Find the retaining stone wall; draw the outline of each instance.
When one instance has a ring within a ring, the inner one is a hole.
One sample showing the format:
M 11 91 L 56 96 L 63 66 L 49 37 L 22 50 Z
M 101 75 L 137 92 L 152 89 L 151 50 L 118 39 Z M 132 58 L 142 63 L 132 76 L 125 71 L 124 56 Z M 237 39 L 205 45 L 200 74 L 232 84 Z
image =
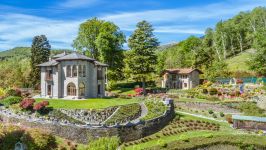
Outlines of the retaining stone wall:
M 24 119 L 17 118 L 0 114 L 0 119 L 3 123 L 7 123 L 20 126 L 27 128 L 36 128 L 46 132 L 50 132 L 61 137 L 80 143 L 88 144 L 90 138 L 91 139 L 108 136 L 116 136 L 120 137 L 121 141 L 124 142 L 135 140 L 152 134 L 157 132 L 170 122 L 174 118 L 175 114 L 174 107 L 172 103 L 165 115 L 159 117 L 145 122 L 140 122 L 137 124 L 128 124 L 123 126 L 105 127 L 85 127 L 70 125 L 62 125 L 50 123 L 32 122 L 28 121 Z

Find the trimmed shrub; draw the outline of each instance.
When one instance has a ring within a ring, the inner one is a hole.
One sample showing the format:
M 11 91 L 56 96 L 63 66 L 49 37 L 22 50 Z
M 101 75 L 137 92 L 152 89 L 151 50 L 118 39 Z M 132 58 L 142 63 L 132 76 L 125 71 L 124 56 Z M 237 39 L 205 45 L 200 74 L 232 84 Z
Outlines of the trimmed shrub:
M 13 104 L 20 103 L 22 99 L 21 97 L 15 96 L 10 96 L 0 101 L 0 103 L 4 105 L 6 107 L 8 107 Z
M 17 96 L 21 97 L 21 91 L 18 89 L 11 89 L 7 90 L 7 94 L 6 92 L 7 96 Z
M 24 109 L 28 110 L 32 109 L 35 102 L 35 99 L 29 98 L 24 98 L 20 104 L 20 107 Z
M 220 117 L 224 117 L 225 116 L 223 112 L 220 112 Z
M 49 102 L 47 101 L 43 101 L 41 102 L 40 102 L 34 105 L 33 109 L 36 111 L 41 111 L 45 109 L 45 107 L 49 105 Z
M 208 90 L 210 95 L 216 95 L 218 92 L 219 91 L 215 88 L 211 88 Z
M 210 114 L 213 114 L 214 113 L 213 110 L 209 109 L 211 110 L 208 110 L 209 115 Z
M 207 94 L 208 94 L 208 90 L 204 88 L 203 90 L 202 88 L 202 93 Z

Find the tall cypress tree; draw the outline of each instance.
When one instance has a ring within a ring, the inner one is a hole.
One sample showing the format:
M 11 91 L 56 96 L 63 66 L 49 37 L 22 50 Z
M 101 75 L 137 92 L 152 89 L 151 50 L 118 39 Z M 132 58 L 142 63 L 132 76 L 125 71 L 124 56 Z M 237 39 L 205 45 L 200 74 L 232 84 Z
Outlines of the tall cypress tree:
M 134 77 L 134 78 L 141 79 L 142 81 L 142 86 L 144 90 L 144 95 L 145 93 L 145 83 L 148 75 L 149 75 L 154 72 L 155 72 L 155 66 L 157 62 L 157 57 L 155 53 L 155 49 L 159 44 L 158 39 L 154 36 L 153 31 L 152 25 L 146 21 L 142 21 L 137 24 L 137 28 L 134 32 L 130 37 L 128 41 L 128 44 L 131 50 L 128 57 L 126 61 L 130 71 Z
M 51 47 L 47 38 L 45 35 L 39 35 L 41 36 L 36 36 L 33 38 L 31 50 L 31 82 L 32 86 L 36 87 L 40 82 L 40 68 L 36 65 L 49 61 L 50 51 Z

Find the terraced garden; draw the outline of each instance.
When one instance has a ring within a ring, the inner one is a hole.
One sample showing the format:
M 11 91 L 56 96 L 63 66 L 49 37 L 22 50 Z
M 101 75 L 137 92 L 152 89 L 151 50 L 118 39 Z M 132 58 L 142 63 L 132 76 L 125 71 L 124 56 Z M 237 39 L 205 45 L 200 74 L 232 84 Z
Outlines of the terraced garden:
M 118 124 L 125 123 L 125 122 L 133 120 L 139 117 L 141 113 L 141 108 L 140 104 L 136 103 L 135 104 L 131 104 L 122 106 L 119 107 L 117 111 L 113 114 L 113 116 L 106 121 L 105 124 L 109 125 L 113 125 Z
M 145 104 L 148 110 L 148 114 L 144 117 L 143 116 L 142 120 L 147 120 L 155 118 L 160 116 L 164 114 L 167 109 L 167 108 L 162 102 L 158 101 L 146 101 Z
M 123 145 L 126 149 L 127 150 L 131 150 L 148 149 L 152 147 L 154 147 L 165 148 L 163 147 L 171 148 L 166 146 L 171 142 L 178 141 L 188 142 L 189 143 L 191 138 L 201 137 L 205 137 L 210 138 L 221 135 L 243 134 L 245 133 L 241 131 L 237 131 L 231 128 L 228 123 L 222 122 L 218 122 L 211 120 L 204 119 L 188 115 L 181 114 L 177 114 L 176 118 L 173 120 L 171 124 L 170 124 L 160 131 L 150 136 L 148 136 L 138 140 L 126 143 Z

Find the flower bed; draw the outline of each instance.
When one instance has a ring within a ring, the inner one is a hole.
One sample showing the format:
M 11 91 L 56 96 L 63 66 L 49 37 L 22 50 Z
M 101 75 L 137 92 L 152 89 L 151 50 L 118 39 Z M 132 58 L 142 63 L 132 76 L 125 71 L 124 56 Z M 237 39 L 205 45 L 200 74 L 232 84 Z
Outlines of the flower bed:
M 114 125 L 118 123 L 121 124 L 121 123 L 125 123 L 125 122 L 133 120 L 137 118 L 141 115 L 141 106 L 137 103 L 134 104 L 124 105 L 119 108 L 118 109 L 116 113 L 115 111 L 115 114 L 105 122 L 105 124 L 110 125 Z
M 167 109 L 167 106 L 162 103 L 163 102 L 157 101 L 146 101 L 145 104 L 148 110 L 148 114 L 144 117 L 143 116 L 142 120 L 149 120 L 160 116 L 164 114 Z

